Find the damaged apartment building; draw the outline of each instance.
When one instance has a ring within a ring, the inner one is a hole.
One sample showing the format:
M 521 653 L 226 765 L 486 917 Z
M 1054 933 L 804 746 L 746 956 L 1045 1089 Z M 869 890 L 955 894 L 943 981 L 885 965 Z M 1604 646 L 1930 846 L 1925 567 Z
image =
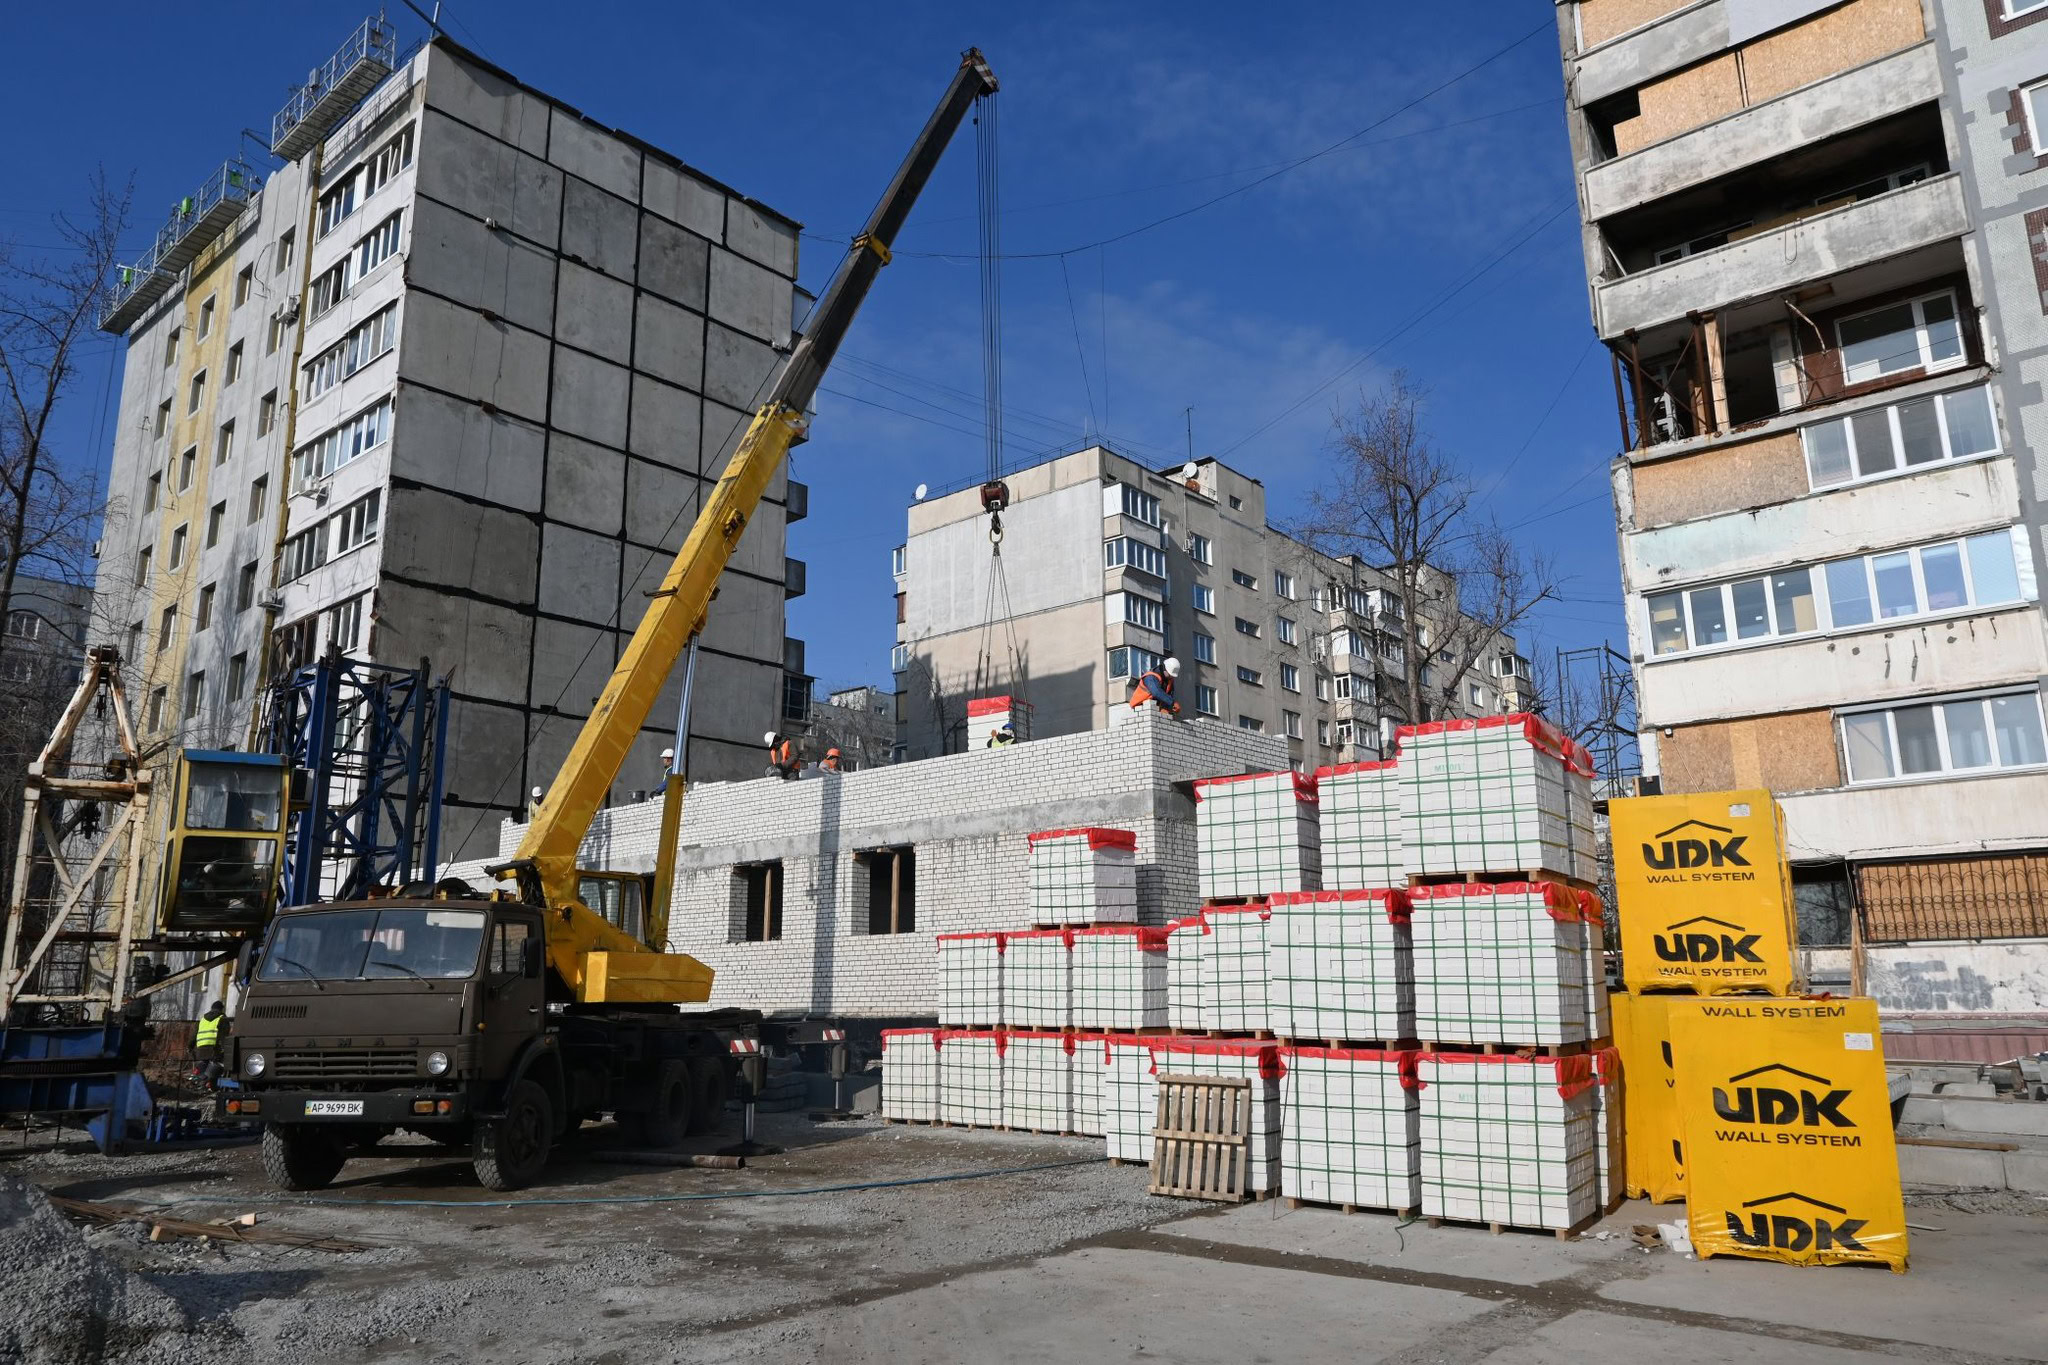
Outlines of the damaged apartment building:
M 498 825 L 551 779 L 792 335 L 798 225 L 638 139 L 601 125 L 439 37 L 401 56 L 393 30 L 374 20 L 360 27 L 272 122 L 273 167 L 231 161 L 176 206 L 144 257 L 115 280 L 100 326 L 127 341 L 94 617 L 121 648 L 146 746 L 243 747 L 265 682 L 334 649 L 390 667 L 428 666 L 451 681 L 442 854 L 459 859 L 495 850 Z M 721 581 L 698 657 L 689 770 L 698 779 L 755 775 L 763 731 L 780 724 L 788 695 L 807 702 L 799 642 L 784 639 L 784 600 L 803 565 L 784 559 L 786 521 L 802 516 L 805 489 L 778 476 Z M 616 793 L 658 786 L 668 729 L 642 734 Z M 678 678 L 654 712 L 663 726 L 675 715 Z
M 1621 454 L 1612 471 L 1645 768 L 1668 793 L 1763 785 L 1781 794 L 1809 942 L 1848 945 L 1871 990 L 1893 1011 L 2037 1011 L 2048 913 L 2048 762 L 2040 695 L 2048 660 L 2038 599 L 2048 328 L 2048 4 L 2041 0 L 1565 0 L 1558 8 L 1593 321 L 1612 358 Z

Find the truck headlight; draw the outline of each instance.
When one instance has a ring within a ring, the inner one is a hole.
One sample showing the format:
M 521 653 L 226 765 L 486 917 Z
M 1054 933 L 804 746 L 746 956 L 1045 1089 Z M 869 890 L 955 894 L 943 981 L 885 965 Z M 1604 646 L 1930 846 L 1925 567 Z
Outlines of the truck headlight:
M 244 1074 L 252 1078 L 259 1077 L 264 1074 L 267 1066 L 267 1060 L 264 1054 L 260 1052 L 250 1052 L 244 1059 L 243 1066 Z
M 435 1051 L 428 1054 L 425 1064 L 427 1074 L 434 1076 L 441 1076 L 449 1070 L 450 1060 L 445 1052 Z

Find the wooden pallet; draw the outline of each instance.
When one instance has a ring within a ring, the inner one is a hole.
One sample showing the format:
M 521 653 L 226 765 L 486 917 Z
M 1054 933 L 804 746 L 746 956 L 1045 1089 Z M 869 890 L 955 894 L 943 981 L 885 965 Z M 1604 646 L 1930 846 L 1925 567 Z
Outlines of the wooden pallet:
M 1596 884 L 1553 871 L 1540 869 L 1509 869 L 1505 870 L 1464 871 L 1436 874 L 1409 874 L 1406 878 L 1407 888 L 1466 885 L 1497 885 L 1528 882 L 1554 882 L 1572 890 L 1598 891 Z
M 1204 899 L 1201 903 L 1201 909 L 1234 909 L 1266 906 L 1269 902 L 1269 898 L 1265 896 L 1244 896 L 1240 897 L 1220 897 Z
M 1226 1030 L 1211 1029 L 1198 1032 L 1188 1031 L 1181 1036 L 1200 1037 L 1212 1039 L 1257 1042 L 1279 1042 L 1277 1036 L 1270 1030 Z
M 1397 1040 L 1373 1040 L 1282 1037 L 1277 1040 L 1284 1046 L 1349 1051 L 1382 1051 L 1389 1052 L 1422 1050 L 1425 1045 L 1413 1039 Z
M 1248 1196 L 1252 1102 L 1250 1079 L 1167 1074 L 1159 1076 L 1150 1194 L 1225 1202 L 1244 1202 Z
M 1383 1214 L 1411 1220 L 1419 1214 L 1420 1206 L 1393 1207 L 1329 1202 L 1292 1197 L 1287 1197 L 1290 1209 L 1317 1208 L 1341 1212 L 1347 1215 L 1363 1213 Z
M 883 1116 L 883 1122 L 886 1124 L 916 1126 L 944 1126 L 937 1120 L 931 1120 Z
M 1571 1240 L 1607 1216 L 1607 1210 L 1599 1209 L 1569 1228 L 1547 1228 L 1435 1216 L 1429 1216 L 1426 1221 L 1431 1228 L 1446 1226 L 1484 1228 L 1496 1236 L 1511 1232 L 1550 1235 L 1559 1240 Z
M 1060 1137 L 1078 1137 L 1083 1135 L 1074 1130 L 1049 1130 L 1008 1125 L 998 1125 L 994 1131 L 1009 1132 L 1034 1135 Z
M 1542 1045 L 1511 1043 L 1477 1043 L 1425 1041 L 1415 1045 L 1424 1051 L 1442 1053 L 1476 1055 L 1513 1055 L 1527 1057 L 1565 1057 L 1582 1055 L 1594 1049 L 1595 1045 L 1584 1042 L 1577 1042 L 1553 1045 Z

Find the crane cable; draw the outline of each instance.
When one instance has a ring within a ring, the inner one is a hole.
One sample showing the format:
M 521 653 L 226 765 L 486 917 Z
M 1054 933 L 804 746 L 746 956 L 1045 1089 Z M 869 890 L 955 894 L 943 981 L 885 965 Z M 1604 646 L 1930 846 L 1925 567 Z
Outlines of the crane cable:
M 986 696 L 1004 683 L 996 658 L 995 622 L 1002 621 L 1008 649 L 1007 680 L 1018 702 L 1023 702 L 1024 672 L 1002 550 L 1004 531 L 1001 517 L 1009 502 L 1009 490 L 1002 480 L 1003 452 L 1002 410 L 1001 217 L 998 166 L 998 107 L 994 92 L 981 96 L 975 121 L 977 160 L 977 214 L 979 235 L 986 472 L 980 498 L 990 520 L 991 557 L 973 691 Z

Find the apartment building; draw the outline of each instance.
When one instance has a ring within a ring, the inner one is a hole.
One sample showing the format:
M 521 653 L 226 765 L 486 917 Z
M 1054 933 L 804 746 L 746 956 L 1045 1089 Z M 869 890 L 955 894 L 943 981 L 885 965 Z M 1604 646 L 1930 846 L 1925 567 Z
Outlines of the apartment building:
M 1566 0 L 1558 9 L 1592 313 L 1616 378 L 1620 454 L 1612 469 L 1645 770 L 1671 792 L 1762 785 L 1782 795 L 1810 939 L 1848 943 L 1853 907 L 1868 941 L 2019 940 L 2048 933 L 2042 874 L 2048 870 L 2048 765 L 2040 693 L 2048 662 L 2040 607 L 2042 384 L 2048 377 L 2048 142 L 2048 4 L 2041 0 Z M 2005 968 L 1958 950 L 1871 981 L 1880 998 L 1901 1009 L 2038 1009 Z
M 1298 769 L 1391 754 L 1393 727 L 1416 714 L 1405 695 L 1401 601 L 1390 576 L 1356 559 L 1325 556 L 1269 526 L 1262 483 L 1209 457 L 1160 473 L 1098 444 L 1010 474 L 999 579 L 993 592 L 989 521 L 976 486 L 911 505 L 906 543 L 893 552 L 898 624 L 894 656 L 901 746 L 909 759 L 960 749 L 968 699 L 1010 692 L 1031 705 L 1033 738 L 1104 729 L 1126 713 L 1130 685 L 1165 655 L 1181 660 L 1178 695 L 1184 717 L 1282 737 Z M 1503 635 L 1449 695 L 1455 714 L 1484 714 L 1524 708 L 1531 698 L 1529 664 Z M 1424 644 L 1446 640 L 1441 622 L 1419 622 Z M 1440 658 L 1424 666 L 1424 688 L 1437 690 Z
M 176 207 L 147 254 L 114 283 L 101 327 L 128 339 L 96 608 L 124 650 L 147 744 L 238 746 L 265 680 L 332 649 L 404 667 L 424 659 L 453 682 L 442 850 L 453 859 L 495 850 L 498 824 L 550 781 L 791 337 L 798 225 L 631 135 L 606 127 L 441 38 L 400 54 L 393 31 L 374 20 L 361 27 L 272 121 L 273 170 L 231 161 Z M 762 733 L 780 722 L 786 659 L 803 655 L 784 635 L 784 601 L 802 566 L 785 558 L 785 521 L 802 515 L 803 489 L 777 477 L 722 580 L 702 638 L 693 698 L 690 771 L 703 778 L 756 776 Z M 656 784 L 675 716 L 677 677 L 620 777 L 620 793 Z

